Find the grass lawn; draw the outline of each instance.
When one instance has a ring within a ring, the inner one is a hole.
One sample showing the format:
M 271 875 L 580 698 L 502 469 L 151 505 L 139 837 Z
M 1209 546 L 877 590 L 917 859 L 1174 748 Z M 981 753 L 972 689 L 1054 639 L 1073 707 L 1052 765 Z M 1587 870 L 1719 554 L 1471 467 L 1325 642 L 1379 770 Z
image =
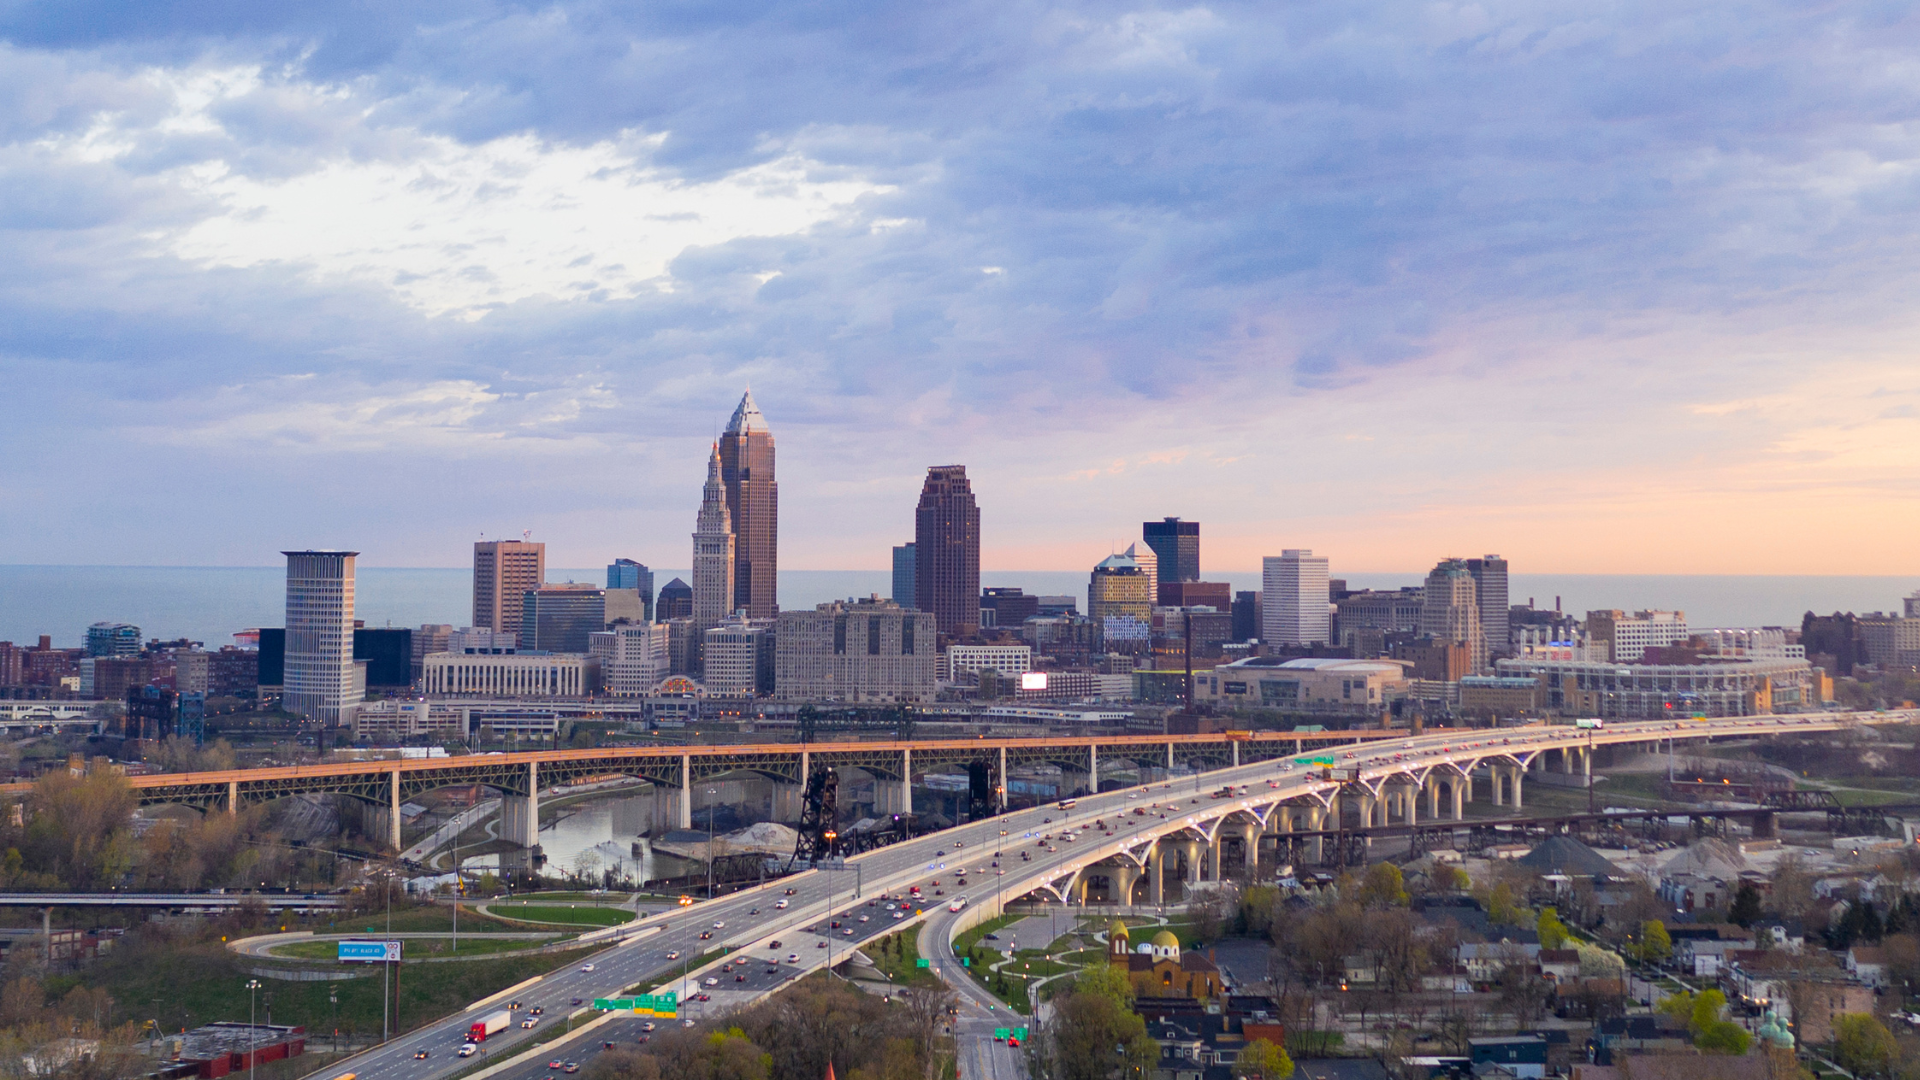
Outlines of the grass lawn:
M 403 943 L 403 957 L 410 959 L 439 956 L 474 956 L 534 948 L 553 943 L 553 940 L 536 940 L 491 936 L 465 937 L 464 930 L 455 953 L 451 939 L 409 939 Z M 324 940 L 320 941 L 300 941 L 274 947 L 270 952 L 276 956 L 315 960 L 330 960 L 337 957 L 338 941 Z
M 418 907 L 393 912 L 390 925 L 392 931 L 400 933 L 448 932 L 454 929 L 452 909 L 449 905 L 423 905 Z M 377 913 L 321 919 L 311 919 L 288 925 L 288 929 L 307 929 L 319 934 L 383 934 L 390 928 L 386 912 Z M 463 904 L 459 918 L 459 931 L 463 936 L 468 933 L 526 932 L 528 928 L 494 919 L 480 914 L 468 904 Z
M 634 919 L 636 914 L 629 910 L 583 904 L 525 904 L 516 902 L 509 904 L 493 904 L 489 906 L 490 913 L 507 919 L 552 924 L 603 926 L 619 925 Z
M 937 986 L 940 981 L 931 971 L 917 967 L 918 958 L 917 944 L 918 928 L 890 934 L 862 946 L 860 950 L 872 961 L 877 969 L 889 977 L 894 984 L 904 986 Z
M 244 1021 L 249 1017 L 248 968 L 258 963 L 236 955 L 215 940 L 188 944 L 130 943 L 77 974 L 51 977 L 46 981 L 51 995 L 63 995 L 75 984 L 106 989 L 116 1002 L 114 1021 L 155 1019 L 163 1030 L 176 1031 L 216 1021 Z M 493 993 L 534 976 L 581 961 L 595 950 L 585 949 L 564 953 L 485 960 L 446 965 L 409 965 L 399 968 L 399 1031 L 405 1031 L 447 1015 Z M 255 1000 L 259 1022 L 305 1025 L 315 1037 L 334 1030 L 328 992 L 337 991 L 339 1024 L 343 1032 L 377 1036 L 381 1029 L 382 975 L 377 971 L 356 980 L 325 982 L 287 982 L 263 979 Z

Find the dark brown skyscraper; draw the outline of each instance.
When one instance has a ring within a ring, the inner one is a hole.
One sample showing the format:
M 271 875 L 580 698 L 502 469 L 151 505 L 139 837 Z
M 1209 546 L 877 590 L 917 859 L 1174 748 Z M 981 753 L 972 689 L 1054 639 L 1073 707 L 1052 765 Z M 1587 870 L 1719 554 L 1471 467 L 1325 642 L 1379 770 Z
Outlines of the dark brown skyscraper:
M 748 391 L 742 398 L 720 440 L 719 449 L 727 504 L 735 537 L 734 610 L 744 610 L 750 618 L 774 618 L 777 614 L 777 533 L 778 507 L 774 441 L 766 420 Z
M 915 602 L 919 610 L 933 613 L 939 633 L 957 637 L 972 635 L 978 626 L 980 600 L 980 515 L 963 466 L 930 466 L 916 512 L 915 551 Z

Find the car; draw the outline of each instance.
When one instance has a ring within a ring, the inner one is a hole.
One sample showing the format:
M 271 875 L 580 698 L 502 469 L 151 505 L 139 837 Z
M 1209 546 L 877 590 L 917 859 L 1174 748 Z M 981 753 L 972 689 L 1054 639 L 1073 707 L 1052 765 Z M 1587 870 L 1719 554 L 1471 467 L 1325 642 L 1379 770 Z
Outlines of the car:
M 579 1072 L 580 1066 L 574 1062 L 567 1062 L 562 1072 L 569 1074 L 573 1074 Z
M 710 977 L 705 980 L 705 985 L 709 987 L 716 987 L 719 985 L 719 981 L 718 977 Z
M 956 839 L 953 844 L 953 847 L 957 849 L 964 846 L 964 841 L 958 840 Z
M 1059 849 L 1055 846 L 1049 845 L 1046 850 L 1050 853 L 1056 853 Z
M 781 941 L 777 939 L 769 941 L 769 948 L 776 950 L 781 947 Z
M 694 995 L 693 1000 L 700 1002 L 712 1002 L 711 994 L 702 992 Z
M 644 1045 L 650 1042 L 651 1036 L 647 1034 L 641 1034 L 635 1042 L 640 1045 Z
M 691 1018 L 684 1018 L 681 1023 L 683 1028 L 692 1028 L 696 1026 L 696 1022 Z
M 991 940 L 995 941 L 999 940 L 997 934 L 993 933 L 988 933 L 983 936 L 983 940 Z
M 416 1052 L 414 1055 L 414 1060 L 424 1060 L 430 1057 L 429 1050 L 423 1049 Z
M 564 1068 L 564 1061 L 561 1059 L 553 1059 L 547 1063 L 547 1068 L 557 1070 Z
M 869 921 L 870 917 L 864 914 L 859 917 L 858 921 L 864 923 Z
M 654 1021 L 648 1021 L 642 1024 L 642 1031 L 650 1033 L 657 1029 Z
M 944 896 L 945 894 L 944 889 L 935 889 L 935 896 Z
M 789 901 L 783 898 L 775 902 L 774 908 L 777 910 L 783 910 L 789 907 Z
M 841 928 L 841 922 L 838 920 L 833 920 L 830 925 L 830 929 L 837 929 Z
M 1016 1036 L 1010 1035 L 1006 1045 L 1010 1048 L 1019 1048 L 1021 1045 L 1020 1039 Z
M 744 973 L 740 973 L 735 975 L 735 982 L 744 982 L 746 981 Z
M 531 1015 L 536 1016 L 540 1016 L 544 1015 L 544 1007 L 536 1006 L 530 1010 Z
M 531 1029 L 535 1027 L 539 1018 L 530 1016 L 522 1021 L 520 1026 L 524 1029 Z
M 666 955 L 666 959 L 671 960 L 678 960 L 681 956 L 681 952 L 678 950 L 671 950 Z
M 469 1042 L 462 1045 L 456 1055 L 463 1058 L 472 1056 L 478 1049 L 477 1044 Z
M 616 1048 L 616 1044 L 612 1041 L 602 1041 L 602 1048 L 605 1050 L 611 1050 Z
M 726 926 L 724 920 L 716 920 L 712 925 L 712 929 L 722 929 Z
M 904 919 L 906 913 L 897 911 L 892 915 L 892 919 L 897 920 Z
M 867 904 L 867 906 L 875 906 L 879 903 L 879 899 L 870 899 Z
M 570 1006 L 579 1006 L 585 1003 L 585 999 L 581 997 L 575 996 L 570 999 Z
M 508 1007 L 509 1011 L 518 1010 L 522 1007 L 522 1002 L 515 1000 L 509 1003 Z
M 760 910 L 758 908 L 754 908 L 749 910 L 749 916 L 756 916 L 760 914 Z
M 790 964 L 795 964 L 799 963 L 800 958 L 798 953 L 789 953 L 785 961 Z
M 784 892 L 785 896 L 792 896 L 797 894 L 797 888 L 793 887 L 787 887 Z
M 817 942 L 816 947 L 818 949 L 823 949 L 828 948 L 828 942 L 824 941 Z
M 699 940 L 705 941 L 711 939 L 713 935 L 711 931 L 702 931 L 698 936 Z
M 596 971 L 596 965 L 592 963 L 582 964 L 579 970 L 585 973 L 590 973 Z
M 845 936 L 854 936 L 855 932 L 853 928 L 850 927 L 843 930 L 842 933 Z

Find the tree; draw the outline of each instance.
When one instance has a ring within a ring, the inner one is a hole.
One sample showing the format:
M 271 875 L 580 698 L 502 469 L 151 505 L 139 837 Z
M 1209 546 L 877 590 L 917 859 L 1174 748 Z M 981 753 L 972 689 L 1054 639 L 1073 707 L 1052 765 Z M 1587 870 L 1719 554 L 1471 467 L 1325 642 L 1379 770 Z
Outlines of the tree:
M 1569 938 L 1568 929 L 1558 917 L 1557 910 L 1553 907 L 1544 907 L 1536 920 L 1536 929 L 1541 949 L 1556 950 L 1564 948 Z
M 1742 880 L 1729 907 L 1729 921 L 1744 928 L 1750 927 L 1761 918 L 1761 898 L 1758 891 L 1751 882 Z
M 1752 1038 L 1747 1031 L 1736 1023 L 1723 1019 L 1714 1021 L 1694 1036 L 1694 1045 L 1703 1051 L 1737 1056 L 1746 1054 Z
M 1708 989 L 1692 996 L 1688 1019 L 1688 1029 L 1697 1036 L 1722 1019 L 1727 1002 L 1724 993 L 1716 989 Z
M 1898 1047 L 1894 1038 L 1887 1028 L 1870 1014 L 1848 1013 L 1833 1019 L 1834 1044 L 1836 1061 L 1857 1076 L 1890 1076 L 1898 1057 Z
M 936 987 L 912 987 L 904 992 L 903 999 L 911 1036 L 916 1042 L 925 1080 L 934 1080 L 940 1061 L 938 1050 L 943 1036 L 949 1010 L 957 1000 L 955 992 L 943 984 Z
M 1109 999 L 1122 1009 L 1131 1009 L 1134 994 L 1134 990 L 1123 966 L 1113 963 L 1097 963 L 1086 968 L 1075 978 L 1074 991 L 1078 994 L 1089 994 Z
M 1035 1080 L 1111 1080 L 1117 1076 L 1147 1075 L 1159 1059 L 1159 1045 L 1148 1036 L 1144 1019 L 1105 994 L 1075 992 L 1057 1003 L 1054 1014 L 1042 1032 L 1044 1044 L 1029 1058 Z
M 1233 1070 L 1234 1075 L 1251 1080 L 1288 1080 L 1295 1071 L 1295 1064 L 1284 1048 L 1263 1038 L 1253 1040 L 1244 1047 Z
M 1644 962 L 1654 962 L 1663 961 L 1671 957 L 1672 953 L 1671 939 L 1663 922 L 1659 920 L 1649 920 L 1642 923 L 1639 938 L 1636 947 L 1637 958 Z
M 1362 905 L 1371 909 L 1405 906 L 1409 901 L 1402 871 L 1391 862 L 1380 862 L 1368 868 L 1359 890 L 1359 899 Z
M 1234 907 L 1233 899 L 1221 888 L 1217 887 L 1203 892 L 1189 903 L 1188 910 L 1192 919 L 1194 936 L 1199 944 L 1211 943 L 1218 940 Z
M 1781 860 L 1772 874 L 1769 901 L 1773 910 L 1783 917 L 1793 918 L 1805 915 L 1813 903 L 1814 875 L 1808 872 L 1798 855 L 1789 855 Z

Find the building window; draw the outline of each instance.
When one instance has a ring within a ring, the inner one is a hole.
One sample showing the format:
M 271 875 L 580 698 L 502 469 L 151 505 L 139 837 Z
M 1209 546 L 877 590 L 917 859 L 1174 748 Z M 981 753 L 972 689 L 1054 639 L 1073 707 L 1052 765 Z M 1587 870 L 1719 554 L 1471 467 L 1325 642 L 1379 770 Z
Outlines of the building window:
M 915 652 L 915 638 L 914 634 L 915 622 L 913 616 L 909 615 L 902 620 L 902 640 L 901 655 L 912 656 Z
M 880 656 L 881 630 L 880 619 L 870 617 L 867 621 L 868 639 L 867 650 L 869 656 Z

